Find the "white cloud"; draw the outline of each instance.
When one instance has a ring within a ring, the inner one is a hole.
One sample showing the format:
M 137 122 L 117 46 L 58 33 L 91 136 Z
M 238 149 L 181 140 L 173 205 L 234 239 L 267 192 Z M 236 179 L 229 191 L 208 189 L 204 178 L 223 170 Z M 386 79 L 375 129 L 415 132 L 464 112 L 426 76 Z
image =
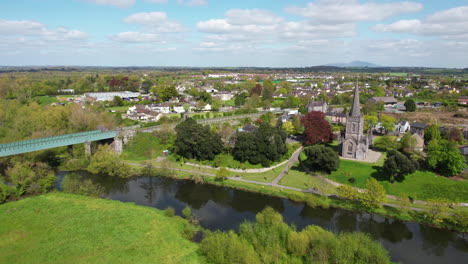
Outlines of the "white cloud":
M 100 5 L 108 5 L 121 8 L 126 8 L 130 7 L 134 5 L 136 0 L 81 0 L 79 1 L 87 2 Z
M 176 21 L 172 21 L 167 19 L 167 14 L 163 12 L 149 12 L 145 13 L 139 13 L 133 14 L 123 20 L 125 23 L 132 24 L 137 24 L 145 27 L 145 30 L 153 32 L 166 33 L 173 33 L 187 31 L 187 29 L 180 23 Z
M 204 6 L 208 5 L 208 1 L 206 0 L 177 0 L 177 3 L 181 5 L 192 6 Z
M 132 32 L 122 32 L 117 34 L 110 37 L 113 40 L 118 42 L 133 43 L 164 43 L 159 35 L 150 33 Z
M 168 0 L 145 0 L 145 2 L 159 4 L 164 4 L 168 3 Z
M 426 36 L 440 36 L 446 38 L 468 38 L 468 15 L 468 6 L 461 7 L 458 7 L 435 13 L 421 20 L 400 20 L 390 24 L 379 24 L 373 27 L 374 30 L 378 32 L 390 32 L 409 33 Z
M 244 46 L 253 44 L 257 46 L 268 45 L 281 45 L 307 39 L 347 37 L 356 35 L 356 26 L 350 23 L 342 24 L 322 24 L 308 20 L 296 21 L 286 21 L 282 18 L 267 10 L 251 9 L 244 10 L 238 9 L 227 10 L 223 19 L 212 19 L 198 22 L 197 27 L 199 31 L 207 34 L 203 41 L 228 44 L 234 44 L 231 42 L 243 43 Z
M 380 21 L 395 16 L 408 13 L 416 12 L 422 10 L 423 6 L 422 4 L 414 2 L 409 2 L 377 3 L 372 2 L 368 3 L 361 3 L 356 0 L 320 0 L 318 1 L 309 3 L 304 7 L 292 6 L 285 8 L 285 11 L 291 14 L 298 15 L 324 23 L 348 23 L 364 21 Z
M 415 20 L 400 20 L 394 23 L 388 25 L 378 24 L 373 27 L 374 30 L 380 32 L 416 32 L 421 26 L 421 21 L 417 19 L 413 19 Z
M 283 19 L 276 15 L 272 12 L 268 10 L 252 9 L 248 10 L 238 9 L 232 9 L 225 12 L 226 20 L 229 24 L 236 25 L 246 25 L 250 24 L 263 25 L 269 25 L 278 23 L 283 21 Z
M 0 19 L 0 34 L 7 36 L 8 35 L 19 35 L 21 36 L 38 38 L 46 40 L 80 40 L 85 39 L 89 36 L 87 33 L 77 30 L 71 30 L 64 27 L 60 27 L 55 30 L 51 30 L 47 28 L 47 26 L 41 23 L 33 21 L 21 20 L 23 21 L 8 20 L 4 20 Z

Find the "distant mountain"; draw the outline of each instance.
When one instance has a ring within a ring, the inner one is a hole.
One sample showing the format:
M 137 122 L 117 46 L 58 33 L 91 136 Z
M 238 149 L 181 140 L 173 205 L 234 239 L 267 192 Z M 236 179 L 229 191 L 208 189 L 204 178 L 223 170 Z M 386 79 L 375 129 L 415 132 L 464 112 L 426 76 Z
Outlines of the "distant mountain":
M 378 65 L 371 63 L 363 61 L 353 61 L 349 63 L 340 63 L 328 64 L 324 66 L 331 66 L 347 68 L 352 67 L 363 67 L 374 68 L 383 67 L 385 66 Z

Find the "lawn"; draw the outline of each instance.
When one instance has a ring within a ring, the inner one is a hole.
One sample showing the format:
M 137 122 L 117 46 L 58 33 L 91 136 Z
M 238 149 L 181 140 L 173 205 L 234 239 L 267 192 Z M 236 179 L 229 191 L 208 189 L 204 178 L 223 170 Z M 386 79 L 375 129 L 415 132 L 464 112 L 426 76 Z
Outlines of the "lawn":
M 317 178 L 310 175 L 305 172 L 297 161 L 290 169 L 286 175 L 282 179 L 279 183 L 281 185 L 298 188 L 305 189 L 309 189 L 316 188 L 327 193 L 337 193 L 334 187 Z
M 155 136 L 150 133 L 137 133 L 130 143 L 124 146 L 123 153 L 125 159 L 131 161 L 141 161 L 146 160 L 150 158 L 155 158 L 162 155 L 162 151 L 164 151 L 168 146 L 161 143 L 159 138 Z
M 108 107 L 105 109 L 109 110 L 113 110 L 117 112 L 126 113 L 127 111 L 130 107 L 131 106 L 117 106 L 113 107 Z
M 57 103 L 61 102 L 55 97 L 47 96 L 38 96 L 33 99 L 40 105 L 43 106 L 49 105 L 53 103 Z
M 0 210 L 0 263 L 135 263 L 201 263 L 205 261 L 197 254 L 198 246 L 184 238 L 181 234 L 186 221 L 177 217 L 168 218 L 162 212 L 152 208 L 139 206 L 133 204 L 61 193 L 51 193 L 1 205 Z
M 416 199 L 424 200 L 437 198 L 438 199 L 448 199 L 455 202 L 468 202 L 468 182 L 464 181 L 454 181 L 444 177 L 436 175 L 435 173 L 427 171 L 418 171 L 410 175 L 407 175 L 404 181 L 391 183 L 382 179 L 384 173 L 379 165 L 347 160 L 341 160 L 339 169 L 328 176 L 331 179 L 338 182 L 352 185 L 361 188 L 365 188 L 366 179 L 370 177 L 374 177 L 378 179 L 380 183 L 384 186 L 388 194 L 395 195 L 408 195 Z M 354 184 L 349 181 L 350 177 L 355 179 Z

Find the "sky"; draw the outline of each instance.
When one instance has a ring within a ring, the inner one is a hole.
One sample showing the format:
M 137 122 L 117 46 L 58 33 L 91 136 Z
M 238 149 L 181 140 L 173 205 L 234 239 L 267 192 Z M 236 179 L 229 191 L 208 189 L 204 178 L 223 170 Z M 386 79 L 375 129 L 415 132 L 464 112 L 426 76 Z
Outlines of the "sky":
M 385 66 L 406 66 L 468 68 L 468 0 L 441 0 L 411 1 L 375 0 L 371 1 L 347 0 L 239 0 L 232 1 L 214 0 L 0 0 L 0 65 L 7 66 L 49 65 L 92 66 L 168 66 L 235 67 L 304 67 L 361 60 Z

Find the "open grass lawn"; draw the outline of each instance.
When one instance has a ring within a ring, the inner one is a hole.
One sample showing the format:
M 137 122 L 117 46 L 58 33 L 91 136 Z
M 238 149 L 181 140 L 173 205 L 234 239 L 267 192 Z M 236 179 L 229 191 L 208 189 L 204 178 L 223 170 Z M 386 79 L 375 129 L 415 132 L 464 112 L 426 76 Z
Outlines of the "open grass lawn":
M 61 102 L 55 97 L 49 96 L 38 96 L 33 99 L 41 106 L 44 106 L 49 105 L 53 103 L 57 103 Z
M 404 194 L 412 197 L 416 199 L 425 200 L 437 198 L 438 199 L 447 199 L 456 202 L 468 202 L 468 182 L 464 181 L 454 181 L 444 177 L 435 175 L 435 173 L 427 171 L 419 171 L 407 176 L 403 182 L 394 182 L 393 184 L 387 181 L 383 180 L 384 173 L 381 169 L 381 167 L 374 164 L 365 163 L 347 160 L 341 160 L 339 169 L 327 177 L 338 182 L 352 185 L 364 189 L 367 177 L 375 177 L 384 187 L 389 195 L 400 195 Z M 349 178 L 354 177 L 355 183 L 350 183 Z
M 231 172 L 231 176 L 239 175 L 240 176 L 244 179 L 262 182 L 270 182 L 274 180 L 284 169 L 286 166 L 286 164 L 283 165 L 276 168 L 265 172 L 259 173 L 237 173 Z
M 110 110 L 114 110 L 114 111 L 123 113 L 127 112 L 127 110 L 131 107 L 129 106 L 116 106 L 114 107 L 108 107 L 105 109 Z
M 124 145 L 123 154 L 126 160 L 139 161 L 146 160 L 150 158 L 155 158 L 162 155 L 162 151 L 169 147 L 159 142 L 161 140 L 150 133 L 137 133 L 130 143 L 126 145 Z
M 317 178 L 310 175 L 305 172 L 297 161 L 290 169 L 287 174 L 283 177 L 279 183 L 281 185 L 298 188 L 305 189 L 309 189 L 316 188 L 327 193 L 337 193 L 334 187 Z
M 177 217 L 171 218 L 164 216 L 162 212 L 148 207 L 137 206 L 133 204 L 61 193 L 51 193 L 1 205 L 0 206 L 0 263 L 110 263 L 203 263 L 204 261 L 197 253 L 198 246 L 184 238 L 181 234 L 185 221 Z

